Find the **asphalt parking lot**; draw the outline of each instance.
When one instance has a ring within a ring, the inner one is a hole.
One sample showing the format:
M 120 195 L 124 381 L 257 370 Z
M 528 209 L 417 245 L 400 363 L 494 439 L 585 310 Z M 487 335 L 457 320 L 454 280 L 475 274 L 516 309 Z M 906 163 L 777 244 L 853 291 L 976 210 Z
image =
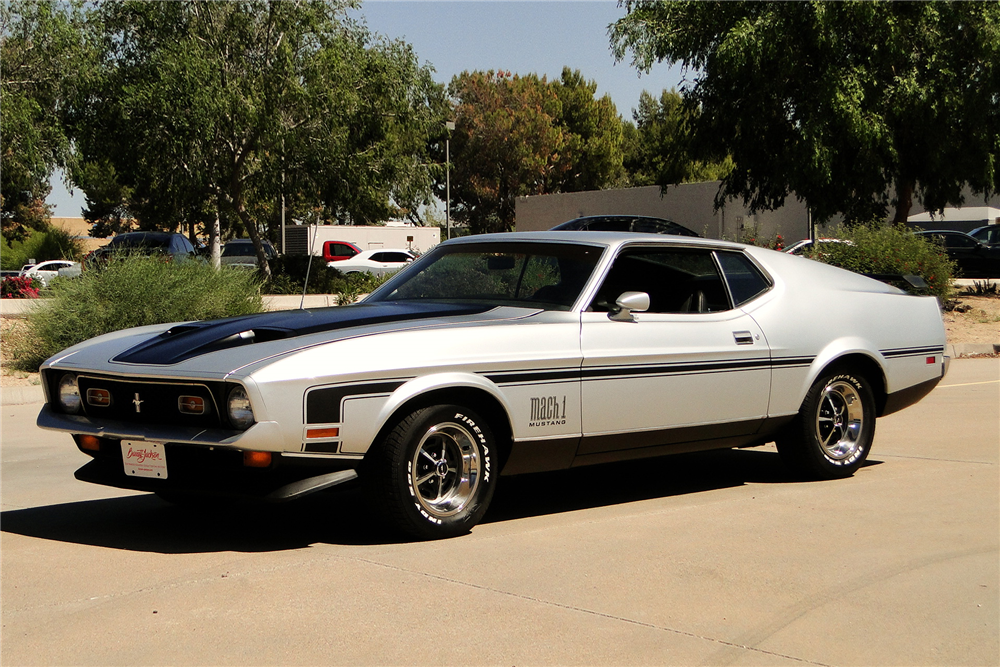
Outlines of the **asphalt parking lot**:
M 67 436 L 40 431 L 33 424 L 39 405 L 3 406 L 0 547 L 2 554 L 2 664 L 7 665 L 290 665 L 294 664 L 491 665 L 995 665 L 1000 663 L 1000 360 L 956 360 L 943 384 L 920 404 L 880 421 L 870 464 L 849 480 L 805 484 L 790 479 L 772 447 L 700 454 L 504 479 L 485 522 L 464 538 L 428 543 L 396 543 L 368 525 L 360 498 L 352 493 L 329 494 L 275 507 L 242 506 L 194 511 L 173 507 L 154 497 L 76 482 L 71 473 L 86 461 Z

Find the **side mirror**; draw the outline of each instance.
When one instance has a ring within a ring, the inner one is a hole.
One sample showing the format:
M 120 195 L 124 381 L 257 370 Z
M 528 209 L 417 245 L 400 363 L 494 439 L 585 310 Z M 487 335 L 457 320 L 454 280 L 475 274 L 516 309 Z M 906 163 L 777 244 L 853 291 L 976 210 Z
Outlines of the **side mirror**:
M 644 312 L 648 310 L 650 305 L 650 299 L 648 294 L 644 292 L 627 291 L 621 294 L 616 301 L 617 310 L 609 314 L 609 318 L 616 321 L 620 321 L 635 322 L 632 311 L 639 312 Z

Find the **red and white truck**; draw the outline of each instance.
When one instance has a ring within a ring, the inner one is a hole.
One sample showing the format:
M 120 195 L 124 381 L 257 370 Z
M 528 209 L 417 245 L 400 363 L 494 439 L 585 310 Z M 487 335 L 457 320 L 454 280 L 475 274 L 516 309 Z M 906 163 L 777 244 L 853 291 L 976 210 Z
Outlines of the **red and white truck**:
M 312 225 L 294 225 L 285 228 L 285 253 L 291 255 L 306 255 L 311 253 L 316 256 L 321 256 L 327 262 L 346 259 L 364 250 L 375 249 L 405 249 L 419 254 L 425 252 L 441 241 L 441 232 L 439 227 L 384 226 Z

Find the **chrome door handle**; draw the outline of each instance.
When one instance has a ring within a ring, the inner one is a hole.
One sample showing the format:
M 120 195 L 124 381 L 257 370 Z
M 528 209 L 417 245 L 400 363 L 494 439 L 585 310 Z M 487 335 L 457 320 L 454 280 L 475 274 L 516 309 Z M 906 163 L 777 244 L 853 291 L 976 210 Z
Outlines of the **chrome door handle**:
M 739 331 L 737 332 L 733 332 L 734 338 L 737 345 L 751 345 L 755 342 L 752 333 L 749 331 Z

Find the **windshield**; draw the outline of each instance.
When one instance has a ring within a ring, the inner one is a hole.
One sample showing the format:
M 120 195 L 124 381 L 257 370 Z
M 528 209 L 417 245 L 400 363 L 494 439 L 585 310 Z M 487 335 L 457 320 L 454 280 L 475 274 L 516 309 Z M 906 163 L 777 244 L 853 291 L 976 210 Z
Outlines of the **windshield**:
M 253 245 L 249 243 L 233 244 L 235 243 L 227 243 L 223 249 L 221 256 L 256 256 L 256 251 Z
M 553 310 L 569 310 L 583 289 L 603 251 L 600 247 L 572 244 L 511 242 L 440 246 L 388 283 L 367 301 L 401 301 L 424 300 L 483 303 L 520 306 Z
M 118 248 L 165 248 L 169 246 L 170 236 L 157 236 L 142 234 L 125 234 L 112 239 L 109 245 Z

